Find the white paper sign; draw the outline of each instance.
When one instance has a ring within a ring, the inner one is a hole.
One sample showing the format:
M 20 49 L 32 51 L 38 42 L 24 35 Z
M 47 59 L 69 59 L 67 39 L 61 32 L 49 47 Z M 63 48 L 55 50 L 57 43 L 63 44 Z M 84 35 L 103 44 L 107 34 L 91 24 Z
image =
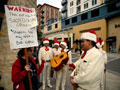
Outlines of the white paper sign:
M 5 10 L 7 22 L 8 28 L 22 29 L 35 27 L 36 26 L 38 25 L 36 16 L 35 9 L 33 8 L 29 8 L 17 6 L 13 6 L 5 5 Z
M 10 44 L 11 49 L 25 48 L 29 47 L 38 46 L 37 36 L 37 32 L 36 28 L 37 22 L 36 23 L 37 17 L 36 19 L 35 9 L 31 8 L 33 9 L 29 8 L 29 9 L 24 7 L 12 6 L 5 6 L 5 10 L 7 22 L 8 28 L 8 32 Z

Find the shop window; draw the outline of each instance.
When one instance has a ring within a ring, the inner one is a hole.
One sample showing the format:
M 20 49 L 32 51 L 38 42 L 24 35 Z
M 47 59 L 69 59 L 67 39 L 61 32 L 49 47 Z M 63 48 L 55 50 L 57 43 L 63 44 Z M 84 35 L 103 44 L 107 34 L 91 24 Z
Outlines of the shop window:
M 69 20 L 65 20 L 65 25 L 66 25 L 70 24 L 70 20 L 68 19 Z
M 81 20 L 89 19 L 88 18 L 88 13 L 85 13 L 81 15 Z
M 55 28 L 58 28 L 58 24 L 55 24 Z
M 73 17 L 72 19 L 72 23 L 78 22 L 77 21 L 77 17 Z
M 93 10 L 91 13 L 91 17 L 94 17 L 99 16 L 99 9 L 95 9 L 97 10 Z
M 48 31 L 52 29 L 52 26 L 48 26 Z

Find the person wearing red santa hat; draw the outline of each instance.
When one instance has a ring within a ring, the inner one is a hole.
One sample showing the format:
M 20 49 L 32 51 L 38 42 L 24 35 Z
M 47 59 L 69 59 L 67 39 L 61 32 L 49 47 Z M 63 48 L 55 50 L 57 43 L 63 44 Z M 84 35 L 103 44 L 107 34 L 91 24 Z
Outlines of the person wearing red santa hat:
M 52 85 L 50 83 L 50 74 L 51 68 L 50 61 L 53 57 L 52 47 L 51 49 L 49 46 L 49 39 L 45 38 L 44 37 L 43 42 L 44 46 L 40 48 L 38 58 L 39 56 L 39 62 L 41 65 L 41 61 L 44 60 L 45 62 L 45 63 L 42 74 L 42 80 L 43 86 L 42 84 L 42 89 L 45 90 L 45 86 L 46 78 L 47 76 L 47 81 L 48 87 L 52 88 Z
M 54 44 L 53 52 L 53 56 L 59 55 L 61 52 L 61 50 L 59 46 L 59 41 L 55 41 Z
M 103 48 L 104 46 L 104 41 L 103 40 L 99 40 L 98 42 L 99 44 L 97 46 L 102 54 L 103 54 L 104 67 L 104 71 L 102 75 L 102 79 L 101 77 L 102 81 L 101 79 L 101 85 L 100 83 L 101 90 L 104 90 L 105 86 L 104 87 L 105 83 L 104 85 L 105 81 L 105 76 L 104 78 L 105 75 L 103 74 L 106 74 L 106 69 L 107 59 L 107 55 L 106 50 L 105 52 Z
M 64 65 L 64 67 L 60 70 L 56 72 L 56 90 L 59 90 L 60 84 L 61 82 L 61 89 L 64 90 L 65 90 L 66 76 L 69 64 L 73 63 L 72 62 L 72 58 L 71 51 L 68 52 L 68 57 L 69 59 L 66 65 Z M 61 47 L 61 52 L 67 52 L 68 51 L 67 46 L 67 42 L 64 40 L 60 43 Z
M 100 86 L 101 78 L 104 66 L 103 61 L 102 55 L 98 49 L 96 47 L 97 36 L 95 31 L 93 30 L 91 30 L 91 31 L 83 33 L 81 37 L 81 44 L 83 52 L 79 60 L 76 61 L 73 65 L 75 69 L 73 71 L 70 77 L 70 81 L 73 86 L 77 88 L 77 90 L 100 90 Z

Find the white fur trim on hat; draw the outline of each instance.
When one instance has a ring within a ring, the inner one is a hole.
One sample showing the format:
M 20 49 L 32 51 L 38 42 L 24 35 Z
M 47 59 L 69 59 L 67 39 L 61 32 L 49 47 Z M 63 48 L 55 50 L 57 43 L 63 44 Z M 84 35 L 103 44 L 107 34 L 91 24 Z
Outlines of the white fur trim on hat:
M 103 40 L 101 46 L 105 45 L 104 44 L 104 41 Z
M 100 49 L 101 47 L 101 46 L 99 42 L 95 45 Z
M 61 44 L 65 46 L 66 48 L 67 46 L 67 44 L 65 42 L 61 42 Z
M 49 45 L 49 41 L 43 41 L 43 45 L 44 44 L 48 43 Z
M 56 45 L 60 46 L 59 45 L 58 43 L 55 43 L 54 46 Z
M 85 33 L 83 33 L 81 37 L 81 39 L 85 39 L 90 40 L 96 42 L 96 40 L 97 36 L 94 34 L 87 32 Z

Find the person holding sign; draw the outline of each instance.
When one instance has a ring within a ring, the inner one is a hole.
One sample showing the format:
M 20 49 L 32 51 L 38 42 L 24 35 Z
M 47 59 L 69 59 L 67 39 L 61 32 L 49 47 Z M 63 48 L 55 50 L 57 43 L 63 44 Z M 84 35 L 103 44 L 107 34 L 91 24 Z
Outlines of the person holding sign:
M 42 64 L 38 67 L 40 68 L 38 68 L 36 63 L 34 59 L 32 57 L 33 52 L 33 48 L 27 48 L 28 57 L 29 61 L 29 65 L 26 65 L 26 61 L 25 58 L 26 60 L 25 56 L 24 49 L 20 49 L 20 50 L 17 55 L 18 57 L 16 61 L 14 63 L 12 67 L 12 81 L 14 84 L 14 90 L 30 90 L 29 82 L 28 77 L 28 73 L 30 70 L 31 75 L 32 87 L 33 90 L 38 90 L 38 84 L 37 86 L 38 82 L 38 75 L 42 72 L 44 65 L 44 61 L 42 61 Z
M 38 57 L 39 59 L 39 61 L 40 65 L 42 60 L 45 61 L 45 65 L 43 70 L 42 73 L 42 80 L 43 86 L 42 84 L 42 89 L 45 90 L 45 86 L 46 76 L 47 74 L 47 81 L 48 87 L 52 88 L 52 85 L 50 83 L 50 74 L 51 68 L 50 61 L 53 57 L 52 47 L 51 49 L 49 46 L 49 39 L 45 38 L 44 37 L 43 42 L 44 46 L 40 48 Z M 47 73 L 46 74 L 46 72 L 47 72 Z

